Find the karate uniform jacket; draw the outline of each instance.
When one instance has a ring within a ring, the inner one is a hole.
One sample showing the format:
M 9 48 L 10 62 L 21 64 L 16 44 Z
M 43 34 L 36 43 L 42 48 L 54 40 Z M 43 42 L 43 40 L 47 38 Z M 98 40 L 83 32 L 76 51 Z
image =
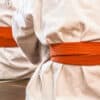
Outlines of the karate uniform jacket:
M 39 54 L 41 59 L 40 63 L 32 77 L 27 87 L 26 94 L 26 100 L 100 100 L 100 65 L 87 66 L 85 65 L 75 65 L 59 63 L 50 60 L 50 53 L 49 55 L 50 50 L 45 47 L 52 45 L 50 44 L 52 44 L 68 42 L 84 42 L 88 41 L 99 42 L 100 40 L 100 8 L 100 0 L 30 0 L 26 0 L 25 7 L 16 12 L 13 18 L 13 35 L 18 44 L 31 62 L 34 64 L 35 57 L 31 54 L 37 53 Z M 42 47 L 41 51 L 44 51 L 43 55 L 34 48 L 38 46 L 36 41 L 40 41 L 40 47 Z M 30 47 L 30 50 L 26 49 Z

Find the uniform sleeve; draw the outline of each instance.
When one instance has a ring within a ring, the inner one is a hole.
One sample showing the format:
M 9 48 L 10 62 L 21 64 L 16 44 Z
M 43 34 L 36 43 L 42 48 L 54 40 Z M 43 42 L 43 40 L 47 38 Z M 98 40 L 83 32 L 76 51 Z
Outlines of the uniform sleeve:
M 43 47 L 40 42 L 37 38 L 34 31 L 34 27 L 33 14 L 34 16 L 33 11 L 33 6 L 28 4 L 27 5 L 27 1 L 26 3 L 25 0 L 23 5 L 26 5 L 26 7 L 22 7 L 22 9 L 15 12 L 14 16 L 13 17 L 13 21 L 12 25 L 13 31 L 13 36 L 16 41 L 18 45 L 19 46 L 20 46 L 23 51 L 31 62 L 35 64 L 39 63 L 41 60 L 41 48 Z M 34 2 L 31 3 L 31 1 L 28 2 L 31 4 Z M 34 1 L 36 0 L 32 0 Z M 32 9 L 32 13 L 31 11 Z

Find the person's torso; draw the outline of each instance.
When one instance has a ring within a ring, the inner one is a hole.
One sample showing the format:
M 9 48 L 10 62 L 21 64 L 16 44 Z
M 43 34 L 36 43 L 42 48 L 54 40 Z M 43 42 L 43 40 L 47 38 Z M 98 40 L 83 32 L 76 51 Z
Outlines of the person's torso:
M 30 77 L 31 73 L 31 72 L 34 68 L 33 66 L 24 54 L 20 48 L 21 47 L 0 47 L 0 79 L 8 79 L 25 78 Z M 22 0 L 0 0 L 0 25 L 1 29 L 3 27 L 12 27 L 12 17 L 15 11 L 19 9 L 21 5 L 20 2 Z M 3 34 L 5 34 L 0 32 L 1 36 L 0 39 L 1 37 L 0 41 L 1 40 L 3 39 L 2 36 Z M 6 40 L 6 38 L 5 39 L 4 38 L 5 42 L 9 43 L 9 40 Z M 7 36 L 9 34 L 5 35 Z
M 43 43 L 50 43 L 67 42 L 71 42 L 90 41 L 94 41 L 98 39 L 99 41 L 100 37 L 100 27 L 99 29 L 100 23 L 100 19 L 99 21 L 100 15 L 100 1 L 98 0 L 53 0 L 47 1 L 49 0 L 43 0 L 40 4 L 40 0 L 37 0 L 37 2 L 38 2 L 36 6 L 37 6 L 34 12 L 36 11 L 35 18 L 34 16 L 35 25 L 34 25 L 36 33 L 38 37 L 41 41 Z M 41 15 L 40 17 L 38 16 Z

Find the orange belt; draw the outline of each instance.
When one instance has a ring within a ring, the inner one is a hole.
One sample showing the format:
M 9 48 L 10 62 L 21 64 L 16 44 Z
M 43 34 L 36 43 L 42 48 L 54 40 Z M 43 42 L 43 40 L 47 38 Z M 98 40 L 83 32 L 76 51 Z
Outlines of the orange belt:
M 50 53 L 51 59 L 52 61 L 64 64 L 80 65 L 100 65 L 100 42 L 72 42 L 70 43 L 65 43 L 51 44 L 50 47 Z
M 16 47 L 17 45 L 12 36 L 12 31 L 11 27 L 0 27 L 0 47 Z

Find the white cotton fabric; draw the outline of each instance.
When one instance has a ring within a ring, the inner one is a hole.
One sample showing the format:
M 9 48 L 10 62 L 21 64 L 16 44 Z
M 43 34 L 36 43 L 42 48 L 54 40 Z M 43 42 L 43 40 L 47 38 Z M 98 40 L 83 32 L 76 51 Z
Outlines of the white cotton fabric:
M 0 47 L 0 80 L 1 80 L 5 81 L 4 80 L 8 81 L 13 80 L 19 80 L 21 79 L 30 78 L 34 71 L 36 67 L 35 65 L 33 66 L 29 60 L 27 58 L 19 47 L 12 47 L 10 48 Z M 20 8 L 22 4 L 21 4 L 20 0 L 0 0 L 0 27 L 11 27 L 12 21 L 12 17 L 15 11 L 16 11 Z M 2 33 L 0 33 L 0 34 L 4 34 Z
M 50 50 L 46 48 L 51 44 L 53 44 L 65 42 L 71 42 L 92 41 L 93 42 L 98 41 L 99 43 L 100 37 L 100 19 L 99 21 L 100 15 L 100 0 L 30 0 L 26 0 L 23 8 L 18 11 L 14 14 L 13 23 L 13 30 L 14 34 L 13 34 L 15 39 L 26 55 L 33 64 L 34 66 L 34 62 L 35 58 L 32 54 L 38 53 L 40 55 L 41 61 L 41 62 L 37 68 L 30 81 L 27 87 L 26 96 L 26 100 L 100 100 L 100 65 L 90 66 L 69 65 L 65 64 L 57 63 L 50 60 L 49 51 Z M 37 52 L 34 48 L 38 46 L 36 41 L 40 41 L 40 47 L 42 47 L 41 52 Z M 27 47 L 31 49 L 28 51 Z M 29 44 L 32 43 L 32 45 Z

